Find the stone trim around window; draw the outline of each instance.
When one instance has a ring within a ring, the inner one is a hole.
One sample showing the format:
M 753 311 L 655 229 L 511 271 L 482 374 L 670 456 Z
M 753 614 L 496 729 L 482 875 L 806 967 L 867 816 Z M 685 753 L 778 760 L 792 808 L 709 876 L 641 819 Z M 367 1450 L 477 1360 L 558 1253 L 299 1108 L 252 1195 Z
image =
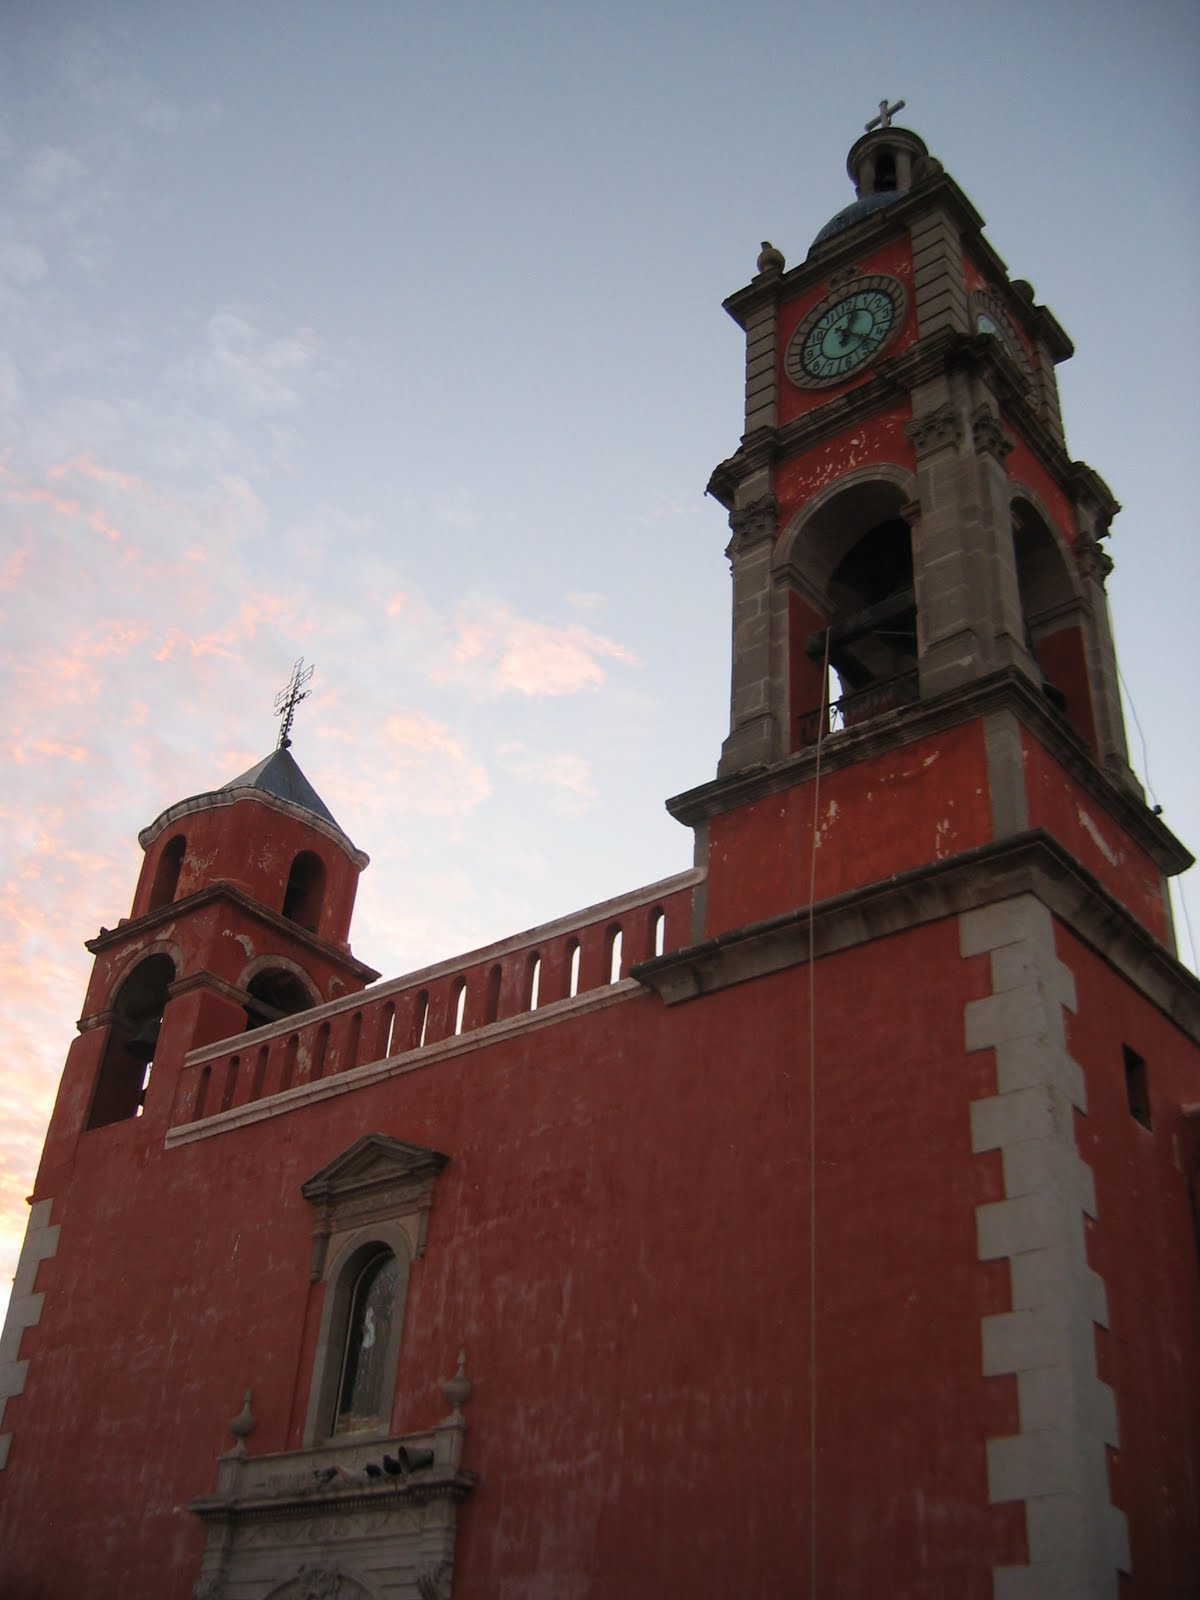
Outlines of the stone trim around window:
M 399 1271 L 395 1308 L 384 1358 L 384 1393 L 394 1395 L 402 1337 L 410 1262 L 423 1256 L 435 1181 L 448 1159 L 444 1154 L 375 1133 L 358 1140 L 301 1186 L 302 1193 L 316 1212 L 310 1273 L 313 1283 L 324 1280 L 325 1288 L 304 1431 L 306 1447 L 335 1436 L 338 1395 L 355 1282 L 372 1252 L 384 1247 L 394 1255 Z M 390 1403 L 377 1431 L 387 1433 L 390 1423 Z

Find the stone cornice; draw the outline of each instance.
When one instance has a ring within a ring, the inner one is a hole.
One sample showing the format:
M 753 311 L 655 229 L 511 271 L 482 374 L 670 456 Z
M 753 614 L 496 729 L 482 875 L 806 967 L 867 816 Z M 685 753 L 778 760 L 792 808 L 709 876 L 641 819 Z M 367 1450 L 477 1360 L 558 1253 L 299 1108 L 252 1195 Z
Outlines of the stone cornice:
M 181 916 L 218 902 L 235 906 L 261 924 L 332 961 L 367 984 L 380 976 L 377 971 L 352 957 L 346 949 L 333 945 L 250 897 L 231 883 L 221 880 L 136 918 L 124 920 L 114 929 L 103 928 L 97 936 L 85 942 L 85 946 L 94 956 L 104 953 L 130 940 L 170 925 Z
M 353 844 L 340 828 L 302 806 L 272 794 L 268 791 L 248 785 L 232 789 L 224 788 L 199 794 L 174 803 L 139 832 L 138 839 L 144 850 L 149 848 L 168 826 L 180 818 L 194 813 L 226 807 L 249 800 L 301 822 L 338 845 L 360 871 L 369 864 L 369 856 Z
M 1114 514 L 1119 507 L 1098 475 L 1084 463 L 1071 461 L 1058 438 L 1039 415 L 1014 363 L 994 337 L 944 330 L 881 362 L 867 381 L 777 429 L 760 429 L 746 438 L 735 455 L 720 463 L 711 475 L 706 490 L 728 509 L 732 508 L 739 484 L 762 468 L 798 456 L 909 398 L 914 388 L 947 372 L 964 371 L 983 375 L 997 395 L 1005 421 L 1018 431 L 1035 455 L 1069 495 L 1083 491 Z
M 1001 709 L 1010 709 L 1070 775 L 1113 817 L 1166 875 L 1177 875 L 1193 863 L 1191 854 L 1139 797 L 1098 765 L 1082 738 L 1050 708 L 1024 674 L 1004 670 L 930 700 L 892 711 L 860 728 L 848 729 L 828 737 L 821 745 L 820 761 L 823 774 L 838 770 Z M 683 824 L 694 827 L 715 816 L 813 779 L 818 755 L 813 745 L 773 765 L 718 778 L 666 801 L 668 812 Z
M 807 906 L 720 935 L 677 952 L 635 965 L 631 975 L 671 1006 L 808 961 L 810 949 L 816 959 L 1023 893 L 1034 894 L 1074 933 L 1194 1041 L 1200 1043 L 1200 980 L 1180 963 L 1053 837 L 1039 828 L 817 903 L 810 912 Z
M 988 269 L 1004 280 L 1008 271 L 1002 258 L 982 236 L 984 220 L 954 180 L 942 171 L 914 185 L 909 193 L 809 251 L 805 260 L 780 275 L 762 274 L 723 301 L 724 308 L 744 330 L 753 313 L 770 301 L 789 299 L 824 281 L 845 266 L 858 262 L 888 240 L 907 230 L 915 219 L 927 210 L 943 208 L 965 234 L 969 235 Z

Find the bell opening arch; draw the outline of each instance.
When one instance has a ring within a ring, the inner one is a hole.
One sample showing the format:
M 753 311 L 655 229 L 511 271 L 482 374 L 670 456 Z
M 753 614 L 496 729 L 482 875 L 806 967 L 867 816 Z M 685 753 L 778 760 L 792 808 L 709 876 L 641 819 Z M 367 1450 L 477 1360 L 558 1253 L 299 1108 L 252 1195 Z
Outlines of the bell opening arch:
M 835 702 L 834 727 L 862 721 L 915 699 L 918 638 L 910 516 L 916 486 L 913 476 L 900 467 L 878 466 L 848 475 L 806 503 L 785 530 L 777 546 L 774 577 L 787 605 L 786 678 L 790 711 L 789 748 L 798 749 L 815 742 L 828 704 Z

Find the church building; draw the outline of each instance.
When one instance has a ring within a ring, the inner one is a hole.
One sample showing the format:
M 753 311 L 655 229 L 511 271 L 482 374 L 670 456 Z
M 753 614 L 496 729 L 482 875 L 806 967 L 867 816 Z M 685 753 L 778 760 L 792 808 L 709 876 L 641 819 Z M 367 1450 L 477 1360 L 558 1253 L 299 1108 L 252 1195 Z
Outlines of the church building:
M 349 946 L 356 882 L 368 861 L 301 772 L 287 741 L 232 782 L 167 806 L 139 836 L 146 857 L 129 912 L 87 942 L 95 961 L 46 1140 L 0 1355 L 0 1592 L 6 1600 L 490 1600 L 1182 1600 L 1200 1593 L 1200 983 L 1177 959 L 1166 880 L 1191 865 L 1130 772 L 1105 590 L 1114 495 L 1096 471 L 1068 454 L 1054 371 L 1073 346 L 1028 282 L 1010 277 L 970 199 L 887 104 L 847 157 L 854 196 L 792 267 L 770 242 L 725 308 L 745 335 L 744 431 L 709 483 L 732 528 L 732 715 L 713 778 L 666 802 L 695 840 L 690 870 L 385 982 Z

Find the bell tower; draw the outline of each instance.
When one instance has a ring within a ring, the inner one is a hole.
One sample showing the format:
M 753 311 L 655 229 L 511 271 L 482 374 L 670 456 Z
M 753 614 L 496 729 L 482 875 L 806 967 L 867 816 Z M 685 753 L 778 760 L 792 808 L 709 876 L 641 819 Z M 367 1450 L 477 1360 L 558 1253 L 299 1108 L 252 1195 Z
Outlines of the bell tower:
M 887 104 L 847 157 L 856 198 L 819 231 L 797 266 L 764 242 L 753 279 L 724 303 L 746 336 L 744 435 L 708 485 L 729 512 L 733 639 L 730 725 L 715 779 L 667 803 L 693 830 L 704 883 L 694 902 L 692 945 L 646 975 L 669 1005 L 739 997 L 741 1030 L 789 1116 L 809 1278 L 810 1527 L 826 1526 L 821 1561 L 851 1584 L 872 1491 L 882 1526 L 904 1492 L 879 1464 L 910 1397 L 908 1460 L 945 1402 L 945 1341 L 955 1336 L 976 1399 L 958 1402 L 952 1427 L 974 1435 L 984 1519 L 968 1542 L 989 1554 L 994 1596 L 1054 1595 L 1065 1600 L 1172 1593 L 1194 1557 L 1195 1494 L 1184 1487 L 1165 1513 L 1146 1486 L 1191 1483 L 1197 1397 L 1174 1355 L 1200 1326 L 1200 1302 L 1191 1288 L 1169 1310 L 1150 1282 L 1194 1281 L 1199 988 L 1176 958 L 1167 884 L 1192 858 L 1148 806 L 1128 764 L 1105 589 L 1109 524 L 1119 508 L 1103 479 L 1067 452 L 1054 370 L 1073 350 L 1059 323 L 984 239 L 982 217 L 917 134 L 892 125 Z M 894 1361 L 923 1271 L 946 1316 L 900 1384 Z M 818 1489 L 843 1451 L 859 1533 L 850 1538 Z
M 755 774 L 775 773 L 774 785 L 802 781 L 818 746 L 837 736 L 837 764 L 875 758 L 926 729 L 977 726 L 986 758 L 988 818 L 979 818 L 975 844 L 1039 826 L 1053 778 L 1034 775 L 1044 757 L 1083 777 L 1149 855 L 1133 908 L 1159 938 L 1172 942 L 1165 877 L 1191 860 L 1149 813 L 1129 767 L 1105 588 L 1111 562 L 1102 546 L 1119 505 L 1100 476 L 1066 451 L 1054 366 L 1072 354 L 1071 341 L 1025 280 L 1014 279 L 983 233 L 983 218 L 917 134 L 893 124 L 886 104 L 846 159 L 856 198 L 818 231 L 802 262 L 788 269 L 782 251 L 764 242 L 753 280 L 724 303 L 746 336 L 744 433 L 737 451 L 714 470 L 708 488 L 729 511 L 733 638 L 730 730 L 721 751 L 717 783 L 672 807 L 684 821 L 727 813 L 754 790 Z M 927 836 L 925 859 L 942 859 L 965 822 L 960 799 L 939 840 Z M 880 854 L 871 870 L 899 870 L 919 863 L 907 841 L 893 861 Z M 783 909 L 769 889 L 756 905 L 736 891 L 739 912 Z M 718 859 L 710 886 L 710 910 L 723 901 Z M 922 807 L 952 803 L 948 794 L 923 796 Z
M 351 956 L 348 935 L 359 874 L 369 860 L 345 835 L 282 741 L 270 755 L 220 788 L 182 800 L 164 810 L 139 836 L 145 855 L 130 914 L 87 942 L 95 961 L 75 1042 L 68 1057 L 39 1175 L 40 1186 L 54 1193 L 75 1161 L 82 1137 L 103 1129 L 104 1159 L 112 1155 L 113 1141 L 136 1149 L 180 1118 L 175 1098 L 180 1065 L 189 1050 L 288 1016 L 361 988 L 379 974 Z M 230 1081 L 212 1089 L 215 1102 L 235 1094 L 238 1086 Z

